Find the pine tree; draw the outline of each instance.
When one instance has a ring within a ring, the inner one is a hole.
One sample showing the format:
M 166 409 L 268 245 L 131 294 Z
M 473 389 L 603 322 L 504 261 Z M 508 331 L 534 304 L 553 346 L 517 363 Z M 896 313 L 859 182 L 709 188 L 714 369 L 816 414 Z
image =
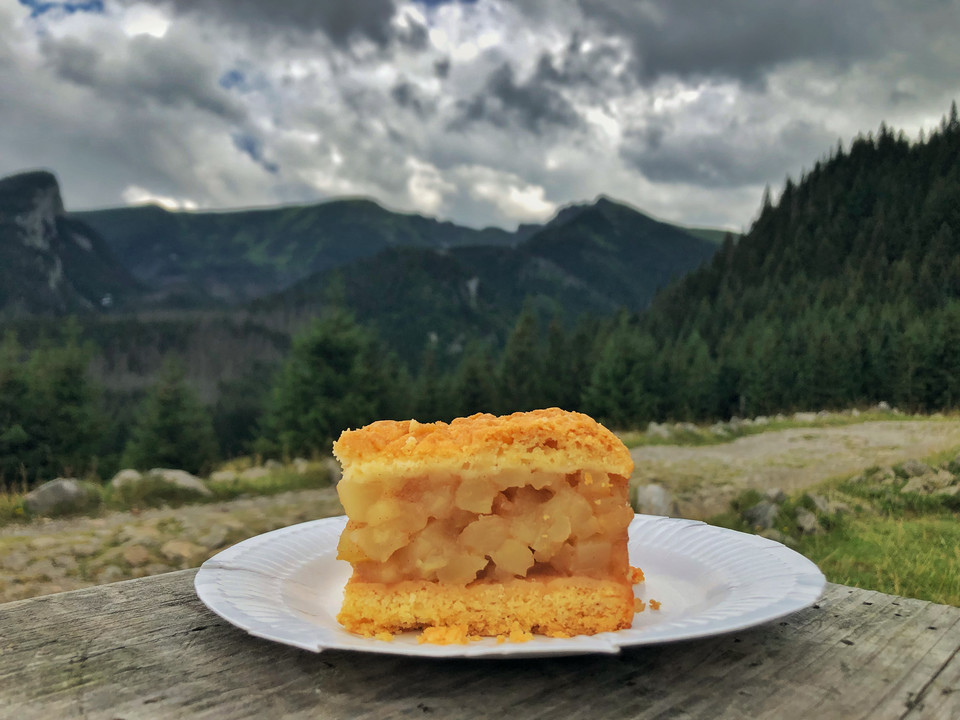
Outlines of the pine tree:
M 401 378 L 397 360 L 384 350 L 371 332 L 357 325 L 349 315 L 337 312 L 314 322 L 311 327 L 295 338 L 290 355 L 279 373 L 274 385 L 264 429 L 265 437 L 257 447 L 274 453 L 295 454 L 325 454 L 330 452 L 332 442 L 345 429 L 358 427 L 376 420 L 408 415 L 410 399 L 407 378 Z
M 451 406 L 455 408 L 455 416 L 468 416 L 477 412 L 496 413 L 502 405 L 496 382 L 496 367 L 488 346 L 478 341 L 467 345 L 451 383 Z
M 21 474 L 27 470 L 24 462 L 30 449 L 31 439 L 27 429 L 30 424 L 26 416 L 27 400 L 29 389 L 23 359 L 23 351 L 14 333 L 8 332 L 0 343 L 0 488 L 11 485 L 21 479 Z
M 125 448 L 122 462 L 124 466 L 144 470 L 156 467 L 164 467 L 181 469 L 197 474 L 210 469 L 218 454 L 211 417 L 196 395 L 186 383 L 184 366 L 176 360 L 167 360 L 156 382 L 141 405 L 129 440 Z
M 527 308 L 518 318 L 504 348 L 499 371 L 499 394 L 501 402 L 501 411 L 505 413 L 532 410 L 542 406 L 544 402 L 544 371 L 540 348 L 539 323 L 536 314 Z
M 63 332 L 62 344 L 41 347 L 32 352 L 27 368 L 30 391 L 26 402 L 33 417 L 31 434 L 36 453 L 33 468 L 37 477 L 46 479 L 59 474 L 82 475 L 94 466 L 102 422 L 98 409 L 98 391 L 93 385 L 87 373 L 90 351 L 79 344 L 79 327 L 71 322 Z

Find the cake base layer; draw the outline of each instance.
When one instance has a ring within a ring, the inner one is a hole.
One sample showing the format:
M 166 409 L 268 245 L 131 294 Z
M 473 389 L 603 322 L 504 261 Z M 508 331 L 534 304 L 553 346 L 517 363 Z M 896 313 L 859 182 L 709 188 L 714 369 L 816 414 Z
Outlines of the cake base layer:
M 390 584 L 351 581 L 346 587 L 343 606 L 336 619 L 349 630 L 363 635 L 421 629 L 427 627 L 467 626 L 469 634 L 493 636 L 517 630 L 553 635 L 592 634 L 631 627 L 634 611 L 633 588 L 624 581 L 602 580 L 587 578 L 528 578 L 498 583 L 477 583 L 464 587 L 424 581 L 408 581 Z

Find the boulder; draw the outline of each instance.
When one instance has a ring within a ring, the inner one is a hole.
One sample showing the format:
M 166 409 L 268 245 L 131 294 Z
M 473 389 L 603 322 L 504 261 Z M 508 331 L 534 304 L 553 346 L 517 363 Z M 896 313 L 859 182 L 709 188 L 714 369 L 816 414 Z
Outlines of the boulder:
M 152 482 L 165 484 L 203 496 L 211 496 L 211 492 L 201 479 L 183 470 L 164 468 L 154 468 L 143 474 L 133 471 L 121 471 L 111 480 L 110 485 L 116 490 L 122 490 L 127 487 L 132 488 L 141 483 Z
M 38 515 L 44 515 L 54 512 L 67 512 L 81 510 L 90 501 L 90 490 L 76 479 L 72 478 L 58 478 L 42 484 L 30 492 L 25 497 L 25 503 L 28 510 L 32 513 Z
M 767 501 L 763 501 L 743 511 L 743 519 L 754 528 L 767 529 L 771 529 L 775 523 L 781 507 L 775 503 Z
M 764 493 L 765 497 L 771 502 L 778 505 L 784 503 L 787 499 L 786 495 L 780 488 L 769 488 Z
M 238 476 L 236 471 L 227 469 L 219 470 L 212 473 L 209 478 L 210 482 L 229 483 L 235 482 Z
M 797 412 L 792 416 L 793 421 L 801 423 L 810 423 L 814 422 L 817 418 L 817 414 L 813 412 Z
M 922 476 L 920 477 L 911 478 L 900 490 L 901 493 L 929 494 L 929 490 Z
M 138 482 L 143 478 L 142 473 L 134 469 L 123 469 L 116 473 L 110 481 L 109 484 L 116 488 L 121 487 L 125 484 Z
M 797 542 L 789 536 L 775 529 L 764 529 L 756 533 L 760 536 L 787 546 L 793 548 L 797 547 Z
M 882 485 L 890 485 L 896 482 L 897 478 L 896 474 L 892 467 L 887 466 L 876 469 L 870 476 L 870 481 L 875 484 Z
M 240 477 L 245 480 L 258 480 L 271 475 L 271 471 L 264 467 L 251 467 L 241 472 Z
M 296 457 L 292 462 L 293 467 L 298 474 L 305 474 L 309 468 L 309 461 L 300 457 Z
M 766 416 L 758 416 L 753 419 L 753 424 L 763 426 L 770 424 L 770 419 Z
M 930 494 L 941 494 L 954 483 L 954 477 L 949 473 L 943 470 L 914 477 L 911 477 L 905 485 L 901 488 L 901 492 L 907 493 Z
M 264 468 L 271 472 L 275 472 L 283 470 L 284 467 L 282 463 L 274 459 L 268 459 L 264 464 Z
M 879 411 L 890 411 L 891 407 L 888 402 L 884 401 L 879 401 L 875 407 Z
M 728 425 L 721 422 L 719 422 L 714 424 L 709 427 L 709 432 L 713 434 L 722 437 L 727 437 L 730 433 L 730 429 Z
M 203 496 L 211 496 L 212 492 L 206 486 L 201 479 L 183 470 L 162 468 L 153 468 L 144 476 L 154 481 L 157 481 L 177 487 L 184 490 L 195 492 Z
M 814 504 L 817 510 L 822 513 L 826 513 L 830 512 L 830 502 L 824 497 L 820 495 L 812 493 L 808 493 L 808 496 Z
M 675 514 L 675 505 L 671 493 L 661 485 L 654 483 L 643 486 L 639 486 L 636 491 L 636 510 L 645 514 L 668 516 Z
M 804 508 L 799 508 L 796 513 L 796 525 L 798 529 L 804 535 L 810 535 L 820 533 L 822 529 L 815 514 Z
M 652 437 L 667 439 L 670 437 L 670 430 L 664 425 L 652 421 L 647 425 L 646 434 Z
M 901 474 L 908 478 L 923 476 L 933 473 L 933 468 L 926 464 L 915 459 L 909 459 L 901 464 L 899 467 Z

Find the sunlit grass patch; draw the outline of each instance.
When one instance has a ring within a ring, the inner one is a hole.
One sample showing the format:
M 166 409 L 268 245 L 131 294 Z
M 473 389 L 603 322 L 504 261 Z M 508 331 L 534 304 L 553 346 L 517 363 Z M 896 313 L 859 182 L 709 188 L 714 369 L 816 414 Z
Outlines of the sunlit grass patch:
M 802 538 L 798 550 L 818 564 L 829 581 L 889 593 L 960 606 L 960 517 L 947 515 L 926 517 L 889 517 L 857 518 L 850 520 L 842 530 L 824 535 Z

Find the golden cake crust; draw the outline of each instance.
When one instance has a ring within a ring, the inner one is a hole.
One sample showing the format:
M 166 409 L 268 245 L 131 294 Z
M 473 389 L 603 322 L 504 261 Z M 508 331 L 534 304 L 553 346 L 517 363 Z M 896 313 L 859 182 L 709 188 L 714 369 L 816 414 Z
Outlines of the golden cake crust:
M 477 460 L 477 468 L 487 472 L 498 469 L 521 468 L 532 470 L 567 471 L 578 469 L 603 468 L 606 472 L 629 477 L 634 467 L 629 452 L 615 435 L 587 415 L 550 408 L 498 417 L 488 414 L 477 414 L 450 422 L 420 423 L 416 421 L 379 421 L 357 430 L 344 431 L 332 449 L 347 471 L 353 468 L 362 469 L 364 475 L 394 472 L 404 466 L 411 467 L 427 462 L 434 468 L 445 466 L 462 471 L 471 469 L 471 457 Z
M 613 631 L 630 627 L 634 612 L 634 596 L 630 582 L 582 578 L 557 578 L 553 579 L 519 579 L 502 583 L 478 583 L 464 588 L 420 581 L 411 581 L 390 585 L 356 582 L 348 584 L 342 608 L 336 619 L 349 630 L 367 636 L 430 627 L 464 626 L 469 634 L 492 636 L 509 633 L 515 629 L 546 634 L 576 635 Z

